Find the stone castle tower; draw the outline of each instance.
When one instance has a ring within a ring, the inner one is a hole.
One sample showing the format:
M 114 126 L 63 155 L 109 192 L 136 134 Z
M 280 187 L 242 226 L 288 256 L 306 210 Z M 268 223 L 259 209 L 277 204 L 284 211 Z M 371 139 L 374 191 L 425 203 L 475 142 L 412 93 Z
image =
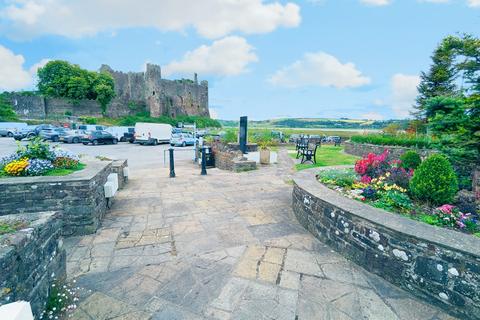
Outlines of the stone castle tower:
M 208 81 L 203 81 L 198 85 L 197 74 L 194 75 L 194 80 L 172 80 L 162 79 L 160 66 L 152 64 L 147 64 L 145 72 L 129 72 L 127 73 L 115 71 L 107 65 L 102 65 L 100 71 L 111 74 L 115 82 L 115 86 L 116 96 L 112 104 L 121 105 L 143 105 L 152 117 L 164 116 L 175 117 L 181 115 L 196 115 L 209 117 L 208 98 Z

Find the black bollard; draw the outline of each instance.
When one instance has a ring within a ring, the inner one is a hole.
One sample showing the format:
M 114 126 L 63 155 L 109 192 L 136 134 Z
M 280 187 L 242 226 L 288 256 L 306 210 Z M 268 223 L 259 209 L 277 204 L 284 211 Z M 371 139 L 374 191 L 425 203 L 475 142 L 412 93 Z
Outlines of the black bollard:
M 170 170 L 170 178 L 174 178 L 175 177 L 174 162 L 174 148 L 170 147 L 172 148 L 169 148 Z
M 202 151 L 201 168 L 201 175 L 207 175 L 206 166 L 206 147 L 202 147 Z

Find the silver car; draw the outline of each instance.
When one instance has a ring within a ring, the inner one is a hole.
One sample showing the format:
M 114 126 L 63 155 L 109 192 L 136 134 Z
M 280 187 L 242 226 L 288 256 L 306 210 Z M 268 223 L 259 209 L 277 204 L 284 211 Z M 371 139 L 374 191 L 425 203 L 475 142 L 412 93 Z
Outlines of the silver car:
M 183 147 L 191 145 L 191 146 L 195 145 L 196 138 L 191 134 L 189 133 L 173 133 L 170 141 L 170 145 L 173 146 L 179 146 Z

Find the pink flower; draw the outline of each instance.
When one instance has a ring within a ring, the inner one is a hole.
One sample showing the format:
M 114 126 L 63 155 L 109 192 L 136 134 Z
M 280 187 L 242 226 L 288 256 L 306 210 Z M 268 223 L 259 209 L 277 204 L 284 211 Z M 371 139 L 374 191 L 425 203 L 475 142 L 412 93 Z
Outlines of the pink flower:
M 451 214 L 453 209 L 455 208 L 455 206 L 448 204 L 443 204 L 445 205 L 441 205 L 443 206 L 436 208 L 446 214 Z
M 363 183 L 370 184 L 372 180 L 372 178 L 366 175 L 363 175 L 360 180 Z

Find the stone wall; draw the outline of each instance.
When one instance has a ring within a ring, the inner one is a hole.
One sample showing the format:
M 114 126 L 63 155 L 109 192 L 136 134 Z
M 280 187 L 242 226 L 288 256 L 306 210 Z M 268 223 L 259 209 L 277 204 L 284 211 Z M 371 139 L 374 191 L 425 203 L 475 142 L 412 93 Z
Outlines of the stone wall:
M 63 118 L 67 114 L 80 117 L 82 116 L 101 117 L 101 106 L 94 100 L 81 100 L 74 103 L 66 99 L 46 98 L 39 96 L 25 96 L 18 94 L 14 94 L 10 96 L 10 101 L 13 106 L 14 110 L 21 119 L 48 119 Z M 139 109 L 131 109 L 126 105 L 114 99 L 107 109 L 107 116 L 115 118 L 134 114 L 145 110 L 144 106 Z
M 139 112 L 148 111 L 152 117 L 164 116 L 175 117 L 182 115 L 209 117 L 208 94 L 208 81 L 198 82 L 195 74 L 195 80 L 172 80 L 162 79 L 160 66 L 147 63 L 146 72 L 130 72 L 126 73 L 114 70 L 105 64 L 101 66 L 100 71 L 110 73 L 114 79 L 116 96 L 107 108 L 107 116 L 115 118 L 124 116 L 133 115 Z M 26 96 L 19 94 L 11 94 L 10 99 L 16 113 L 23 119 L 39 119 L 63 117 L 68 113 L 74 116 L 87 116 L 98 117 L 102 116 L 100 105 L 94 100 L 82 100 L 74 102 L 64 99 L 45 98 L 40 96 Z
M 480 319 L 480 238 L 447 229 L 441 229 L 381 210 L 347 198 L 319 183 L 314 176 L 318 169 L 301 171 L 294 176 L 293 209 L 299 222 L 315 236 L 332 247 L 337 251 L 366 269 L 384 278 L 394 284 L 431 303 L 439 306 L 462 319 Z
M 86 162 L 87 166 L 84 170 L 73 173 L 67 176 L 25 177 L 5 178 L 0 180 L 0 216 L 21 213 L 43 211 L 63 211 L 63 235 L 80 235 L 94 233 L 97 229 L 106 211 L 107 207 L 103 186 L 107 180 L 107 176 L 111 173 L 111 162 L 92 161 Z
M 34 213 L 4 216 L 0 216 L 0 222 L 18 219 L 28 222 L 28 226 L 24 229 L 11 234 L 0 236 L 0 305 L 20 300 L 29 301 L 36 319 L 39 319 L 41 313 L 44 309 L 52 284 L 55 280 L 62 281 L 66 276 L 66 255 L 61 238 L 62 221 L 59 213 L 49 212 Z
M 390 150 L 389 157 L 390 160 L 399 159 L 401 155 L 410 150 L 417 152 L 422 158 L 425 158 L 432 154 L 436 152 L 435 150 L 425 149 L 420 149 L 397 146 L 387 146 L 368 144 L 359 143 L 355 143 L 348 141 L 344 143 L 346 153 L 362 157 L 367 155 L 370 153 L 380 154 L 384 152 L 385 148 L 386 149 Z
M 215 167 L 224 170 L 239 172 L 254 170 L 256 169 L 256 162 L 254 161 L 247 160 L 239 150 L 233 150 L 229 147 L 219 142 L 215 142 L 212 146 L 212 150 L 215 158 Z

